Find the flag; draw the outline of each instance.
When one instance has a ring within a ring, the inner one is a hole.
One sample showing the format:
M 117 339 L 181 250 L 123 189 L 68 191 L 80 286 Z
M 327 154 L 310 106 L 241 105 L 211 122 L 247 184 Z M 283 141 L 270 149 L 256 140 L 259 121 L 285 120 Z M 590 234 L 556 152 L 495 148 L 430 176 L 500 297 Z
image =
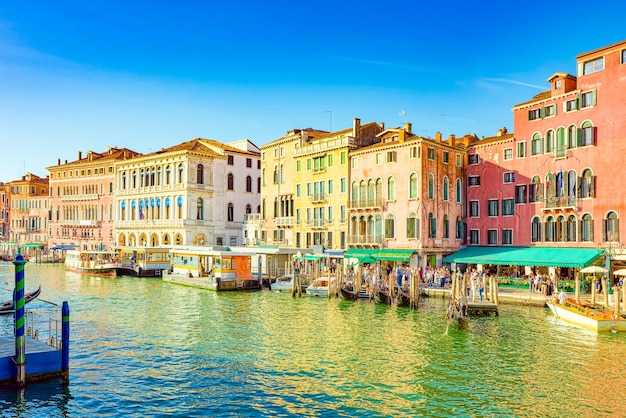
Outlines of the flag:
M 546 177 L 546 190 L 549 190 L 550 186 L 551 179 L 552 177 L 552 173 L 550 172 L 549 171 Z

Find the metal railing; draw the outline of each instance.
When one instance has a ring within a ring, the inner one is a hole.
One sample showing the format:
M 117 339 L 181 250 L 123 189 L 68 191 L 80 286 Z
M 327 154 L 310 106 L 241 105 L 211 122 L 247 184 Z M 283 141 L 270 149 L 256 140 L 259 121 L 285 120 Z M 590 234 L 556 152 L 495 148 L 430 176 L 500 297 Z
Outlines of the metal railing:
M 26 335 L 35 340 L 43 342 L 57 350 L 61 350 L 62 346 L 62 322 L 60 319 L 50 316 L 50 312 L 45 312 L 26 310 L 25 313 L 25 321 Z M 60 309 L 54 309 L 54 312 L 60 312 Z

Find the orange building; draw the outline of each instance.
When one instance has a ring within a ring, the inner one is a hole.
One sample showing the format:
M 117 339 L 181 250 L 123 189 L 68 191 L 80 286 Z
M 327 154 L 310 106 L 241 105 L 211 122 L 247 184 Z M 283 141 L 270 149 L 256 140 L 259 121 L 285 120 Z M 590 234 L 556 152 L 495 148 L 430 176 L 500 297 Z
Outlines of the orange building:
M 47 234 L 49 209 L 48 205 L 49 185 L 49 179 L 40 177 L 27 172 L 22 178 L 9 183 L 10 191 L 10 200 L 9 229 L 10 241 L 23 248 L 22 253 L 28 255 L 38 248 L 44 247 L 47 243 Z

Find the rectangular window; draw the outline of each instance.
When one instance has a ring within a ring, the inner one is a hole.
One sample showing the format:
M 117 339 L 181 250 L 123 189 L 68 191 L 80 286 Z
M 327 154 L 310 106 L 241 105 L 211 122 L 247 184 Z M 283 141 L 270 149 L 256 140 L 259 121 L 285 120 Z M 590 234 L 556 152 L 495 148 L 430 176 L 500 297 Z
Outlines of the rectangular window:
M 569 100 L 565 102 L 564 107 L 565 105 L 565 111 L 568 112 L 577 110 L 577 102 L 574 98 L 573 100 Z
M 310 196 L 311 196 L 312 192 L 312 185 L 311 183 L 307 183 L 307 197 Z
M 517 145 L 517 158 L 525 158 L 526 156 L 526 142 L 519 142 Z
M 312 164 L 312 159 L 308 158 L 306 161 L 307 169 L 307 171 L 310 171 L 311 170 L 313 165 Z
M 341 178 L 340 181 L 340 192 L 342 193 L 346 193 L 347 187 L 347 182 L 346 178 Z
M 604 69 L 604 57 L 600 57 L 583 63 L 583 69 L 582 74 L 585 75 L 591 74 L 600 71 Z
M 246 167 L 251 168 L 252 166 L 252 159 L 250 158 L 246 158 Z
M 491 199 L 489 200 L 488 201 L 488 215 L 491 217 L 498 216 L 499 200 L 495 199 Z
M 333 189 L 334 183 L 332 179 L 330 180 L 328 180 L 328 194 L 332 194 L 333 193 Z
M 586 92 L 581 94 L 580 103 L 580 107 L 583 108 L 593 106 L 596 104 L 595 99 L 595 90 L 593 91 Z
M 469 186 L 479 186 L 480 184 L 480 176 L 469 176 L 468 181 Z
M 346 223 L 347 221 L 347 215 L 346 217 L 347 210 L 346 205 L 341 205 L 340 208 L 340 222 L 342 223 Z
M 479 155 L 474 153 L 475 154 L 469 154 L 468 156 L 468 160 L 470 165 L 474 165 L 479 164 Z
M 388 151 L 386 154 L 386 162 L 396 162 L 396 152 L 394 151 Z
M 456 165 L 457 167 L 461 167 L 462 165 L 462 158 L 461 154 L 456 154 Z
M 327 157 L 327 166 L 332 168 L 334 160 L 333 155 L 333 154 L 329 154 Z
M 428 155 L 428 159 L 431 160 L 435 160 L 436 158 L 436 150 L 432 148 L 428 148 L 428 152 L 427 150 Z
M 508 149 L 504 149 L 504 160 L 512 160 L 513 158 L 513 149 L 511 148 L 506 148 Z
M 353 168 L 357 168 L 358 166 L 358 157 L 354 156 L 355 157 L 352 157 L 351 163 L 351 167 Z
M 489 229 L 488 232 L 488 245 L 497 245 L 498 243 L 498 230 L 494 229 Z
M 513 172 L 505 172 L 503 176 L 503 183 L 506 184 L 513 183 L 515 180 L 515 173 Z
M 505 229 L 503 230 L 502 231 L 502 245 L 512 245 L 512 239 L 513 231 L 510 229 Z
M 347 161 L 347 153 L 346 151 L 342 151 L 340 154 L 340 161 L 341 165 L 345 165 Z
M 515 189 L 515 202 L 516 204 L 520 204 L 527 203 L 527 185 L 517 185 Z
M 381 153 L 377 153 L 375 157 L 376 161 L 376 164 L 379 165 L 383 163 L 383 154 Z
M 234 156 L 230 155 L 227 158 L 227 164 L 230 165 L 234 165 Z
M 448 164 L 449 162 L 449 152 L 447 151 L 443 151 L 442 154 L 442 161 L 444 164 Z
M 414 159 L 418 158 L 417 153 L 417 147 L 415 146 L 409 148 L 409 159 Z
M 620 52 L 620 64 L 626 64 L 626 49 Z
M 301 172 L 301 160 L 297 160 L 296 163 L 296 172 Z
M 514 215 L 514 199 L 510 198 L 511 199 L 503 199 L 502 202 L 502 215 L 505 216 L 510 216 Z
M 543 117 L 550 117 L 556 115 L 557 112 L 555 103 L 554 105 L 547 106 L 543 108 Z
M 297 184 L 296 187 L 296 197 L 301 197 L 301 184 Z
M 470 217 L 479 217 L 479 201 L 470 201 Z
M 533 109 L 528 111 L 528 116 L 529 120 L 533 120 L 540 119 L 541 117 L 541 110 L 539 109 Z
M 470 244 L 475 245 L 479 245 L 480 241 L 479 240 L 479 230 L 475 229 L 471 229 L 473 230 L 470 230 Z

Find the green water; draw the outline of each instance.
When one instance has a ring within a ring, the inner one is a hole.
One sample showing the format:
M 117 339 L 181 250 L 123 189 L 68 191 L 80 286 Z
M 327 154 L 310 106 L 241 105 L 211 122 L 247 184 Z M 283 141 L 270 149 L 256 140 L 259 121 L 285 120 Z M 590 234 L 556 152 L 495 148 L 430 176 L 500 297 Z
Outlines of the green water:
M 469 330 L 449 329 L 446 335 L 445 299 L 424 300 L 418 311 L 369 303 L 290 296 L 266 291 L 253 293 L 221 293 L 170 284 L 151 278 L 99 278 L 66 272 L 63 266 L 27 264 L 26 268 L 27 291 L 42 283 L 42 300 L 70 302 L 72 334 L 69 388 L 63 390 L 58 381 L 29 386 L 23 394 L 13 391 L 0 392 L 0 416 L 181 416 L 521 416 L 527 417 L 580 416 L 625 416 L 626 359 L 626 334 L 594 334 L 558 321 L 544 308 L 501 306 L 501 316 L 472 319 Z M 0 288 L 12 285 L 12 264 L 0 265 Z M 33 301 L 30 309 L 45 309 L 50 305 Z

